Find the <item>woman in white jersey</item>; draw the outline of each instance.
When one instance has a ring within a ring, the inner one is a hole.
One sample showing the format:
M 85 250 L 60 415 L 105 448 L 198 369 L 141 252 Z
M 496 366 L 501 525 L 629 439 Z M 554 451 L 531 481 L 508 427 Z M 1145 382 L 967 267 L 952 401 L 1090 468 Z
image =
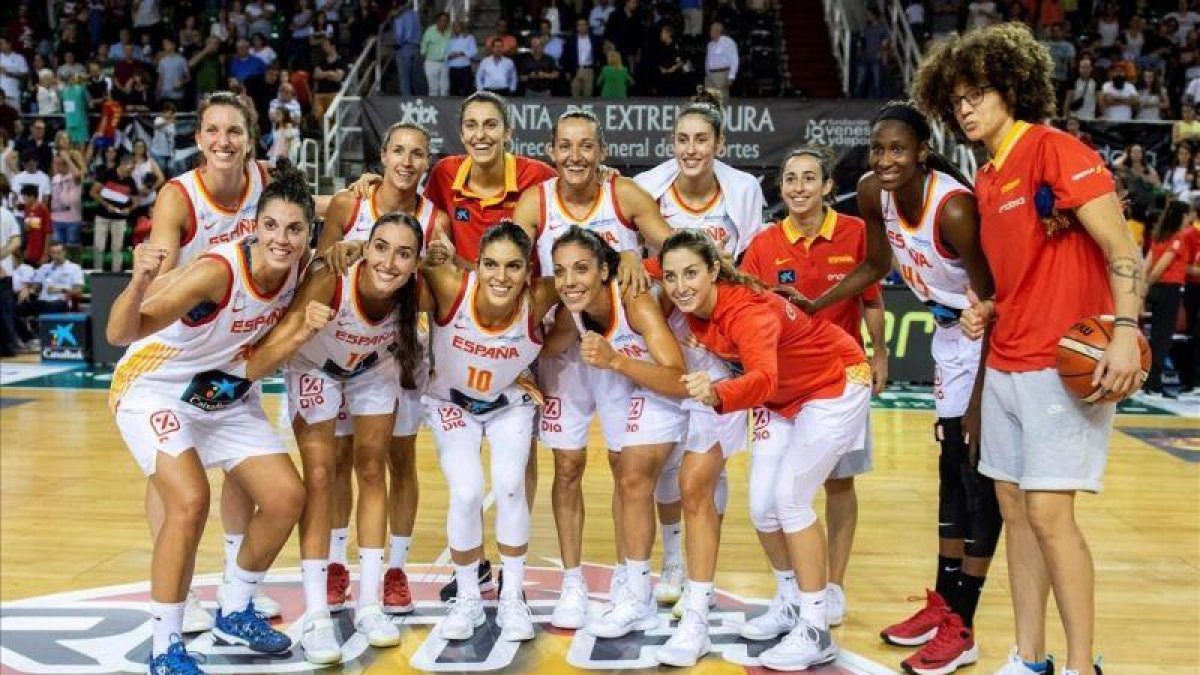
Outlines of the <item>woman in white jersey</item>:
M 429 131 L 409 121 L 392 124 L 385 134 L 379 156 L 383 176 L 381 181 L 368 183 L 366 197 L 360 196 L 358 190 L 347 189 L 335 194 L 331 200 L 317 246 L 317 252 L 325 252 L 340 241 L 365 242 L 377 219 L 384 214 L 398 212 L 410 214 L 419 221 L 425 242 L 433 241 L 433 231 L 448 231 L 450 219 L 417 191 L 429 167 Z M 429 363 L 425 349 L 421 368 L 414 369 L 412 381 L 402 387 L 388 457 L 390 488 L 388 492 L 388 512 L 391 532 L 389 565 L 384 579 L 383 606 L 387 613 L 410 613 L 413 609 L 411 591 L 404 571 L 419 500 L 419 484 L 415 464 L 415 442 L 423 411 L 420 399 L 428 379 Z M 331 560 L 328 571 L 329 593 L 333 612 L 343 606 L 348 593 L 350 578 L 345 559 L 351 510 L 350 474 L 353 463 L 351 449 L 352 427 L 344 410 L 337 425 L 339 444 L 332 499 Z M 423 318 L 419 338 L 423 347 L 428 341 L 427 323 Z
M 722 101 L 715 92 L 704 90 L 680 109 L 672 136 L 674 158 L 635 177 L 635 181 L 657 199 L 664 218 L 672 228 L 704 231 L 721 252 L 737 261 L 757 233 L 763 229 L 764 196 L 758 179 L 751 174 L 735 169 L 716 159 L 724 148 Z M 663 569 L 655 589 L 656 600 L 661 603 L 673 603 L 680 599 L 686 577 L 682 547 L 682 495 L 680 485 L 685 479 L 697 487 L 707 487 L 712 483 L 695 473 L 699 459 L 694 457 L 686 479 L 681 474 L 685 455 L 681 446 L 668 462 L 656 491 L 656 498 L 663 535 Z M 717 513 L 723 513 L 727 494 L 726 477 L 722 468 L 714 488 L 717 494 Z M 711 421 L 701 414 L 691 427 L 701 430 L 711 427 Z M 740 421 L 745 437 L 746 413 L 733 413 Z M 738 448 L 723 448 L 725 455 L 744 448 L 744 438 Z M 707 526 L 694 531 L 695 536 L 711 530 Z M 731 426 L 738 422 L 726 420 Z
M 308 661 L 321 665 L 340 662 L 341 652 L 327 597 L 331 492 L 336 450 L 335 426 L 343 406 L 349 413 L 355 434 L 353 458 L 358 479 L 358 538 L 361 575 L 354 625 L 374 647 L 394 646 L 400 639 L 399 630 L 384 616 L 380 602 L 387 511 L 386 464 L 402 370 L 412 371 L 419 361 L 416 323 L 419 292 L 415 273 L 423 240 L 419 223 L 408 214 L 388 213 L 378 220 L 370 233 L 363 259 L 338 276 L 320 261 L 309 272 L 288 312 L 250 356 L 247 369 L 251 377 L 272 373 L 285 359 L 289 407 L 303 464 L 307 498 L 300 524 L 301 568 L 306 607 L 300 641 Z M 314 316 L 328 320 L 318 331 L 311 324 Z
M 993 284 L 980 246 L 978 214 L 969 183 L 953 166 L 929 149 L 930 126 L 921 113 L 908 103 L 890 103 L 874 119 L 869 155 L 871 171 L 858 182 L 859 209 L 867 225 L 867 260 L 810 305 L 815 310 L 855 295 L 891 270 L 893 255 L 909 288 L 931 310 L 938 325 L 933 336 L 934 390 L 937 417 L 934 436 L 940 442 L 938 531 L 939 543 L 936 590 L 927 592 L 926 605 L 910 617 L 881 631 L 882 640 L 891 644 L 924 647 L 902 663 L 908 673 L 948 673 L 979 658 L 972 631 L 975 608 L 1003 525 L 991 480 L 978 472 L 974 451 L 979 441 L 980 342 L 966 338 L 959 327 L 958 316 L 968 305 L 968 288 L 987 298 Z
M 122 435 L 143 472 L 155 483 L 164 502 L 164 522 L 155 539 L 151 570 L 152 647 L 150 673 L 200 673 L 179 638 L 196 552 L 208 512 L 209 488 L 205 468 L 219 467 L 250 496 L 254 510 L 242 546 L 223 584 L 214 633 L 220 640 L 273 654 L 290 648 L 291 639 L 270 627 L 251 602 L 255 588 L 286 541 L 304 506 L 304 489 L 283 445 L 266 419 L 245 369 L 245 352 L 279 320 L 293 296 L 305 261 L 314 207 L 302 174 L 291 170 L 262 193 L 252 235 L 220 245 L 162 281 L 154 279 L 168 252 L 150 242 L 137 248 L 132 282 L 114 302 L 106 332 L 112 344 L 131 345 L 115 369 L 109 399 Z
M 478 568 L 483 553 L 481 510 L 486 492 L 482 459 L 482 440 L 487 437 L 491 450 L 491 480 L 496 509 L 495 530 L 504 579 L 496 617 L 502 640 L 528 640 L 534 637 L 532 618 L 523 593 L 524 568 L 529 536 L 529 509 L 525 494 L 525 468 L 529 459 L 536 409 L 542 400 L 526 371 L 543 347 L 540 320 L 559 301 L 550 280 L 530 281 L 531 238 L 512 221 L 502 221 L 484 233 L 475 270 L 466 271 L 451 262 L 425 266 L 422 271 L 436 307 L 430 343 L 435 368 L 424 397 L 427 425 L 434 434 L 441 466 L 450 494 L 447 516 L 448 543 L 455 568 L 456 596 L 451 600 L 449 612 L 437 629 L 441 639 L 466 640 L 485 622 L 480 593 Z M 446 250 L 450 240 L 441 232 L 431 247 Z
M 649 560 L 654 538 L 654 489 L 664 465 L 676 443 L 684 440 L 688 424 L 677 400 L 687 395 L 682 380 L 684 357 L 653 295 L 620 290 L 611 273 L 618 263 L 618 253 L 596 232 L 573 226 L 555 241 L 552 250 L 555 284 L 563 304 L 556 317 L 554 333 L 577 331 L 581 336 L 578 350 L 585 367 L 584 380 L 568 383 L 559 381 L 560 392 L 586 388 L 595 397 L 602 424 L 617 411 L 604 410 L 611 403 L 600 398 L 601 391 L 628 392 L 624 429 L 614 434 L 620 442 L 610 441 L 610 460 L 614 474 L 618 562 L 625 566 L 625 579 L 615 585 L 609 610 L 587 622 L 587 630 L 598 637 L 615 638 L 634 630 L 646 630 L 657 626 L 657 611 L 651 595 Z M 579 420 L 561 419 L 563 425 L 579 425 Z M 568 406 L 563 405 L 563 418 L 568 414 Z M 582 420 L 586 426 L 590 412 Z

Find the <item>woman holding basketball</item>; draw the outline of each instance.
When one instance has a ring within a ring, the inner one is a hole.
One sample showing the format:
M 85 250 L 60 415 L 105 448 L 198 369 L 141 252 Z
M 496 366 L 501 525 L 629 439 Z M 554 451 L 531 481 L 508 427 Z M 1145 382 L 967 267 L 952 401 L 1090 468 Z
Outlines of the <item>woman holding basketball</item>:
M 1086 404 L 1069 394 L 1055 369 L 1057 342 L 1069 326 L 1090 315 L 1116 314 L 1115 332 L 1096 368 L 1094 379 L 1108 393 L 1124 397 L 1140 387 L 1137 318 L 1144 293 L 1143 262 L 1126 226 L 1112 177 L 1095 151 L 1039 121 L 1054 114 L 1051 56 L 1023 25 L 1006 23 L 952 38 L 934 47 L 917 72 L 913 93 L 918 106 L 950 125 L 957 125 L 969 140 L 983 145 L 992 159 L 979 170 L 975 189 L 980 217 L 982 248 L 994 276 L 994 296 L 974 298 L 960 320 L 967 335 L 978 339 L 991 322 L 983 393 L 980 473 L 993 478 L 1005 523 L 1009 572 L 1015 613 L 1017 645 L 1001 673 L 1013 675 L 1046 671 L 1044 623 L 1048 589 L 1053 587 L 1066 634 L 1068 652 L 1064 672 L 1074 675 L 1091 671 L 1094 628 L 1094 582 L 1092 556 L 1074 517 L 1075 492 L 1100 491 L 1115 407 L 1113 403 Z

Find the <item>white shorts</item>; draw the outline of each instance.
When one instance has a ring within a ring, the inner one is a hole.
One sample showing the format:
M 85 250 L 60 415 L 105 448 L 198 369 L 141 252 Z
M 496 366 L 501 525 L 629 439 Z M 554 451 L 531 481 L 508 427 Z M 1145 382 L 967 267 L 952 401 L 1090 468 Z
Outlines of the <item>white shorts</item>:
M 342 425 L 340 412 L 348 412 L 350 417 L 370 415 L 386 415 L 395 411 L 399 388 L 398 372 L 394 360 L 387 358 L 373 368 L 354 377 L 344 380 L 333 377 L 319 368 L 289 369 L 285 372 L 290 417 L 298 415 L 308 424 L 315 424 L 337 419 Z
M 964 335 L 956 324 L 949 328 L 937 327 L 932 338 L 931 354 L 935 364 L 934 375 L 934 397 L 938 418 L 954 418 L 963 416 L 967 408 L 980 362 L 982 340 L 971 340 Z
M 1055 368 L 1026 372 L 1004 372 L 987 367 L 981 405 L 981 446 L 980 473 L 995 480 L 1018 484 L 1022 490 L 1078 490 L 1097 492 L 1101 491 L 1116 403 L 1085 404 L 1066 389 Z
M 205 469 L 218 467 L 228 472 L 246 458 L 288 452 L 262 410 L 260 398 L 252 391 L 241 403 L 222 410 L 206 412 L 170 396 L 135 389 L 123 395 L 116 412 L 115 420 L 124 440 L 144 474 L 148 476 L 155 474 L 157 454 L 162 452 L 174 457 L 194 447 Z
M 680 445 L 685 452 L 706 453 L 717 443 L 721 444 L 722 454 L 726 459 L 748 448 L 748 417 L 746 411 L 740 411 L 724 414 L 716 413 L 712 408 L 707 406 L 690 408 L 685 405 L 684 409 L 688 414 L 688 425 L 687 436 Z M 682 463 L 682 454 L 677 460 Z
M 682 409 L 678 402 L 648 390 L 640 388 L 631 393 L 626 417 L 624 439 L 621 447 L 627 447 L 667 443 L 675 444 L 685 441 L 688 435 L 689 421 L 689 411 Z
M 829 477 L 830 480 L 849 478 L 870 472 L 873 468 L 873 445 L 870 427 L 870 414 L 865 415 L 865 427 L 862 445 L 840 456 Z
M 456 446 L 467 445 L 479 450 L 484 436 L 493 445 L 500 443 L 512 443 L 529 451 L 533 426 L 532 421 L 537 411 L 536 403 L 528 392 L 519 387 L 513 386 L 500 393 L 507 397 L 510 403 L 498 409 L 481 414 L 475 414 L 452 402 L 424 395 L 421 400 L 425 416 L 424 421 L 432 432 L 440 454 L 450 443 Z
M 756 454 L 780 455 L 790 452 L 832 453 L 838 457 L 864 447 L 871 392 L 870 387 L 847 381 L 842 395 L 836 398 L 815 400 L 806 402 L 794 418 L 789 419 L 763 407 L 754 408 L 753 415 L 752 452 Z
M 626 377 L 589 368 L 581 361 L 577 345 L 560 356 L 540 358 L 537 370 L 545 397 L 540 416 L 539 439 L 550 448 L 564 450 L 585 450 L 593 412 L 599 417 L 604 438 L 609 450 L 618 452 L 623 445 L 633 385 Z

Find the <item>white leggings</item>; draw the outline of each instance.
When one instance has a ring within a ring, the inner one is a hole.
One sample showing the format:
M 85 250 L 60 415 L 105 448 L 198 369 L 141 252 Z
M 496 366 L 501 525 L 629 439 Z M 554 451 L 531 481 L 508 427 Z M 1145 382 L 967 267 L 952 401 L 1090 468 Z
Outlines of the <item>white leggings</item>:
M 496 539 L 502 545 L 520 547 L 529 543 L 530 516 L 525 494 L 525 476 L 536 408 L 530 405 L 510 405 L 493 412 L 477 416 L 452 403 L 426 397 L 426 421 L 434 435 L 442 471 L 446 479 L 450 494 L 447 516 L 447 536 L 450 547 L 457 551 L 469 551 L 482 545 L 482 526 L 480 515 L 486 493 L 482 462 L 482 439 L 486 436 L 491 447 L 491 478 L 496 510 Z
M 869 412 L 870 390 L 865 386 L 848 382 L 841 397 L 807 402 L 794 418 L 788 419 L 764 408 L 754 409 L 752 451 L 750 471 L 749 503 L 751 520 L 757 530 L 766 533 L 782 530 L 786 533 L 800 532 L 815 523 L 817 518 L 813 505 L 815 497 L 842 454 L 863 446 Z

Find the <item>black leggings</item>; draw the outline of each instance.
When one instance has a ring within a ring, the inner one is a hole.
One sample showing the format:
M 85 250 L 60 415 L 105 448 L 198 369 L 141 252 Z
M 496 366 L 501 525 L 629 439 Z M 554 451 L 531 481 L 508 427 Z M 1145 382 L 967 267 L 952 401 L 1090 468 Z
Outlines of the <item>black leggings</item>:
M 990 558 L 994 553 L 1002 528 L 1002 520 L 992 479 L 982 475 L 970 460 L 964 435 L 961 417 L 953 418 L 940 418 L 935 426 L 935 434 L 941 446 L 939 465 L 939 537 L 947 539 L 964 539 L 965 555 L 977 558 Z
M 1182 294 L 1182 284 L 1174 283 L 1156 283 L 1151 286 L 1148 296 L 1148 305 L 1152 311 L 1150 342 L 1152 354 L 1152 364 L 1146 384 L 1146 389 L 1153 392 L 1161 391 L 1164 364 L 1171 351 L 1172 341 Z

